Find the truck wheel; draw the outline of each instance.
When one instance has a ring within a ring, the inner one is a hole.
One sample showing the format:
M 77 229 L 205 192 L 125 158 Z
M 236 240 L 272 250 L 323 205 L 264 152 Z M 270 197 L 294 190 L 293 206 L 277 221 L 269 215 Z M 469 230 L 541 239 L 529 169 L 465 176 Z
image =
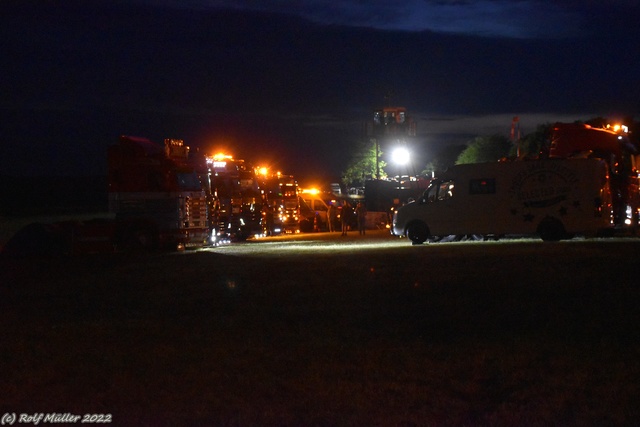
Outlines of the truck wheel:
M 409 240 L 414 244 L 421 244 L 425 242 L 428 238 L 430 233 L 428 228 L 426 224 L 422 222 L 418 221 L 410 224 L 407 229 L 406 235 Z
M 542 220 L 538 226 L 537 231 L 539 235 L 543 241 L 558 241 L 567 238 L 567 233 L 562 222 L 555 218 L 551 217 L 547 217 Z

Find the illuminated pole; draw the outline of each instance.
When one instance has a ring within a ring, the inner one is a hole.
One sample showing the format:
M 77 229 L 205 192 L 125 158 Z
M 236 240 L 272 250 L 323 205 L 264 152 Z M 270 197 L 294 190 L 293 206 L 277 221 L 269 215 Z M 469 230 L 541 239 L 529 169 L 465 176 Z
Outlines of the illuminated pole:
M 379 147 L 378 140 L 374 138 L 376 150 L 375 156 L 376 160 L 376 180 L 380 180 L 380 176 L 379 159 Z

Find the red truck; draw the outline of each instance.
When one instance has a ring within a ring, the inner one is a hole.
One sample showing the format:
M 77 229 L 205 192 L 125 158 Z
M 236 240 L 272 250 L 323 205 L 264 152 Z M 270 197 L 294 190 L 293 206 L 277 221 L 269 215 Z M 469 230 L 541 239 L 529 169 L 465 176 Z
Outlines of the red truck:
M 206 176 L 206 161 L 190 158 L 189 149 L 182 140 L 165 139 L 163 147 L 153 143 L 145 138 L 121 136 L 118 143 L 108 149 L 108 185 L 109 211 L 115 215 L 116 229 L 114 237 L 116 245 L 125 247 L 156 248 L 183 248 L 187 246 L 203 246 L 209 237 L 209 230 L 206 188 L 201 179 Z
M 622 229 L 635 230 L 640 224 L 640 148 L 631 142 L 626 129 L 622 126 L 603 128 L 596 128 L 585 124 L 571 123 L 556 123 L 553 127 L 549 156 L 551 158 L 564 158 L 587 157 L 598 158 L 607 162 L 613 207 L 613 221 L 616 229 Z
M 213 202 L 213 206 L 211 210 L 213 232 L 216 241 L 242 241 L 254 235 L 261 233 L 261 220 L 263 199 L 256 174 L 252 166 L 246 163 L 241 159 L 235 159 L 229 155 L 217 154 L 206 159 L 210 180 L 210 190 Z

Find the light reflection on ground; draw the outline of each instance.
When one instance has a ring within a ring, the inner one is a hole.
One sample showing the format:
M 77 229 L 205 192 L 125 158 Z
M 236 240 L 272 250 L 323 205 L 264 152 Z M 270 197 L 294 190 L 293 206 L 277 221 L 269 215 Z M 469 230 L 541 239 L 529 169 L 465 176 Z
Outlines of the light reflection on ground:
M 640 239 L 623 237 L 609 238 L 592 238 L 576 237 L 570 240 L 564 240 L 557 242 L 545 242 L 535 237 L 509 237 L 498 240 L 468 240 L 458 241 L 444 240 L 439 242 L 413 246 L 408 239 L 391 236 L 386 230 L 374 230 L 361 237 L 356 231 L 343 238 L 339 233 L 311 233 L 254 239 L 242 242 L 201 249 L 197 251 L 240 256 L 248 255 L 273 256 L 291 255 L 344 253 L 370 251 L 389 252 L 389 254 L 397 252 L 421 253 L 448 252 L 455 248 L 455 252 L 464 252 L 481 254 L 500 253 L 505 250 L 527 253 L 531 251 L 566 251 L 569 244 L 572 251 L 588 250 L 594 245 L 630 244 L 634 246 L 640 243 Z
M 281 254 L 317 252 L 344 252 L 410 246 L 410 242 L 406 239 L 402 239 L 392 236 L 385 230 L 376 230 L 361 236 L 355 232 L 351 232 L 346 238 L 337 233 L 326 233 L 304 234 L 253 239 L 240 243 L 234 243 L 213 248 L 203 249 L 207 251 L 215 251 L 226 254 L 250 254 L 256 252 L 265 253 Z
M 251 239 L 245 242 L 228 244 L 213 248 L 206 248 L 201 251 L 215 252 L 230 255 L 249 255 L 256 254 L 273 256 L 312 253 L 342 253 L 392 249 L 397 250 L 420 250 L 420 248 L 437 247 L 443 247 L 447 245 L 464 245 L 495 244 L 496 242 L 471 241 L 428 243 L 418 246 L 412 246 L 408 239 L 391 236 L 387 230 L 373 230 L 362 236 L 355 232 L 351 232 L 345 237 L 338 233 L 311 233 L 279 236 L 264 238 Z M 538 239 L 519 239 L 525 241 L 543 243 Z M 514 243 L 512 239 L 497 242 L 509 242 Z

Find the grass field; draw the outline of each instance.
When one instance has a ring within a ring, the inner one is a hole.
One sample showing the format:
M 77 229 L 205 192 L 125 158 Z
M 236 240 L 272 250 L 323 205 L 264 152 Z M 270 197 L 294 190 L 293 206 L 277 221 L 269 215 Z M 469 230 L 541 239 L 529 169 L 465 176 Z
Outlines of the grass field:
M 282 242 L 276 250 L 270 244 L 252 243 L 187 253 L 48 259 L 0 259 L 1 275 L 0 411 L 5 412 L 112 413 L 115 425 L 401 425 L 533 425 L 640 425 L 640 292 L 638 285 L 640 242 L 636 239 L 610 241 L 455 243 L 411 247 L 406 241 L 381 248 L 361 248 L 356 237 L 315 243 L 305 250 L 305 242 Z

